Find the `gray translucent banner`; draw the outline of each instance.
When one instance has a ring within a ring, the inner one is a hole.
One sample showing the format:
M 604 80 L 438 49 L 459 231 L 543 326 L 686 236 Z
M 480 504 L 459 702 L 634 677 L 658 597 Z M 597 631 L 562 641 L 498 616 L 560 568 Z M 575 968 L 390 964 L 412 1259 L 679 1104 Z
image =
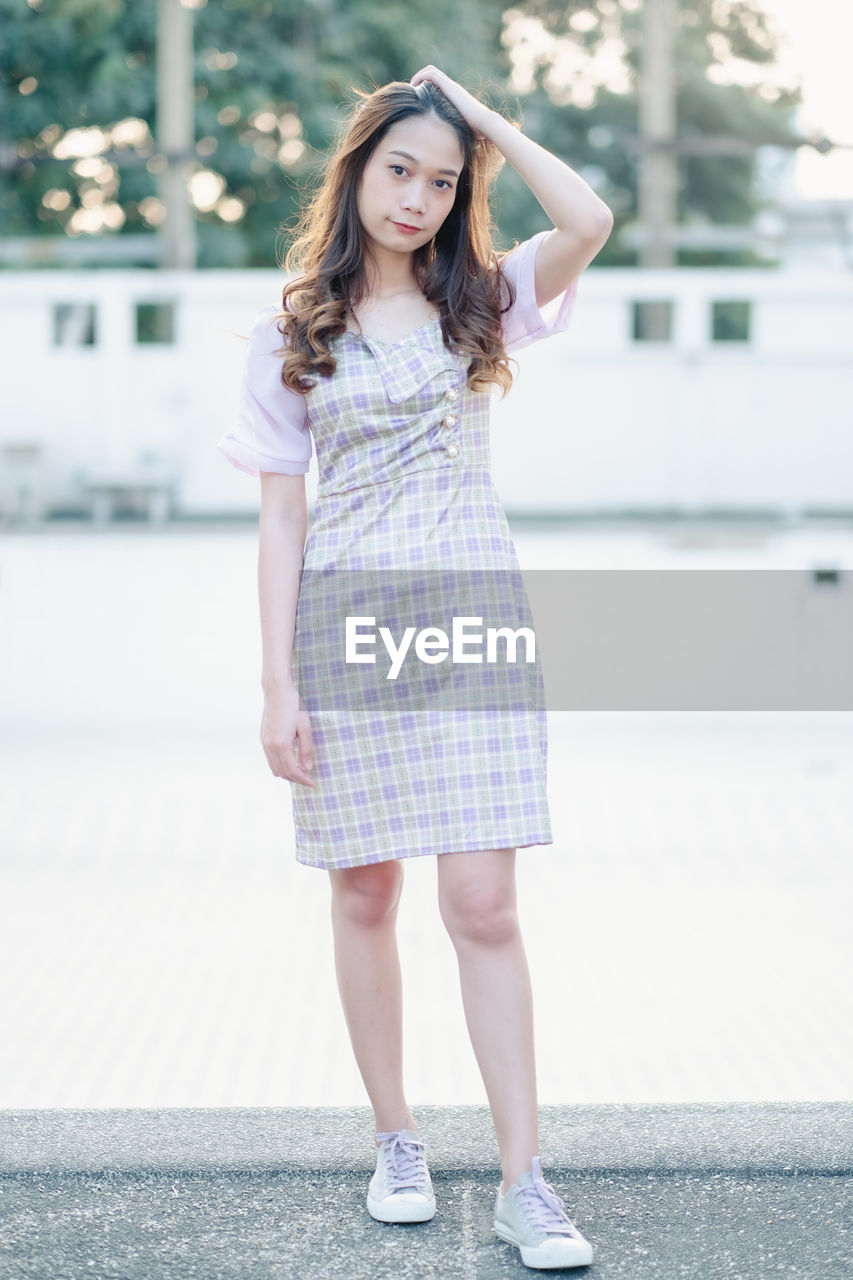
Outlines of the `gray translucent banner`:
M 451 567 L 401 572 L 316 569 L 302 571 L 297 609 L 293 668 L 302 706 L 311 714 L 323 713 L 356 723 L 368 723 L 376 713 L 399 716 L 408 711 L 435 711 L 450 715 L 476 712 L 510 719 L 535 707 L 545 710 L 545 697 L 539 651 L 522 574 L 519 569 L 458 571 Z
M 523 575 L 540 646 L 548 710 L 850 711 L 853 707 L 853 592 L 850 574 L 837 570 L 822 574 L 808 570 L 524 570 Z
M 303 570 L 297 613 L 294 673 L 307 710 L 331 710 L 356 718 L 377 710 L 402 711 L 434 707 L 438 700 L 451 709 L 509 712 L 533 704 L 555 710 L 853 711 L 853 595 L 849 575 L 840 570 L 822 574 L 806 570 L 456 570 L 362 572 Z

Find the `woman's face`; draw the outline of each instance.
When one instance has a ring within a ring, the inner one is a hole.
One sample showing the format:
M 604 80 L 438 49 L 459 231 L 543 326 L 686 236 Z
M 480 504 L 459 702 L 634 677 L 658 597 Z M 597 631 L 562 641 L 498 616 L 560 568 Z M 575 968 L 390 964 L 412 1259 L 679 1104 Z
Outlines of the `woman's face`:
M 449 124 L 432 115 L 407 117 L 395 123 L 381 139 L 364 169 L 358 195 L 358 212 L 371 248 L 409 254 L 432 239 L 452 208 L 464 159 L 456 132 Z

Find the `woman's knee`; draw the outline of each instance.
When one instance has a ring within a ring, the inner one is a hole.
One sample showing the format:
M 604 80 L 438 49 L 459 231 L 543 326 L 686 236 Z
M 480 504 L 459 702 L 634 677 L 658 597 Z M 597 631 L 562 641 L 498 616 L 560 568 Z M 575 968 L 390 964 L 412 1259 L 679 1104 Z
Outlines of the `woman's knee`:
M 439 896 L 439 905 L 441 916 L 454 945 L 500 946 L 511 940 L 517 933 L 519 928 L 514 887 L 509 885 L 481 883 L 472 880 L 462 884 L 445 886 Z
M 398 859 L 361 867 L 330 871 L 333 916 L 340 914 L 350 922 L 370 927 L 381 923 L 396 912 L 403 883 L 403 871 Z

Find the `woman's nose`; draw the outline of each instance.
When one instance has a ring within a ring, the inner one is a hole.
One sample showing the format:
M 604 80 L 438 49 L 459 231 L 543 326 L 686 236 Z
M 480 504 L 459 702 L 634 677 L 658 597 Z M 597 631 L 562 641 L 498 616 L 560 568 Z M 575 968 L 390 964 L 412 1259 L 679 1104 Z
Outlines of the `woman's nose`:
M 424 208 L 424 197 L 423 190 L 420 184 L 410 184 L 402 202 L 404 208 L 422 212 Z

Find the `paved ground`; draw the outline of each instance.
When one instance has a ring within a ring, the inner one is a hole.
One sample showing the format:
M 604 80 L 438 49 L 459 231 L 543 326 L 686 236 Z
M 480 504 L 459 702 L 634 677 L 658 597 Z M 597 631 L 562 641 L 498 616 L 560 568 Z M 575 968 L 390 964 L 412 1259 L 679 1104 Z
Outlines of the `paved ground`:
M 0 754 L 0 1108 L 348 1106 L 365 1102 L 339 1010 L 332 967 L 326 876 L 293 860 L 289 792 L 267 769 L 258 741 L 255 529 L 50 528 L 0 537 L 0 651 L 4 712 Z M 584 714 L 551 716 L 549 781 L 555 844 L 518 853 L 520 900 L 536 994 L 540 1095 L 543 1103 L 661 1103 L 712 1101 L 830 1101 L 850 1098 L 853 1055 L 849 914 L 853 812 L 853 714 Z M 407 1076 L 411 1103 L 483 1103 L 484 1095 L 464 1026 L 452 951 L 437 916 L 433 859 L 410 861 L 400 927 L 407 1006 Z M 530 566 L 853 565 L 853 532 L 663 529 L 656 531 L 516 531 L 522 562 Z
M 0 1112 L 0 1204 L 3 1214 L 0 1260 L 4 1276 L 37 1280 L 221 1280 L 375 1280 L 387 1277 L 486 1280 L 535 1274 L 492 1231 L 491 1212 L 497 1180 L 496 1149 L 486 1108 L 424 1107 L 419 1117 L 432 1168 L 439 1211 L 430 1223 L 403 1227 L 375 1223 L 364 1209 L 365 1187 L 373 1166 L 369 1109 Z M 596 1251 L 594 1266 L 571 1271 L 603 1280 L 692 1280 L 847 1279 L 850 1274 L 853 1171 L 853 1106 L 837 1104 L 703 1104 L 680 1106 L 586 1106 L 542 1109 L 544 1169 Z

